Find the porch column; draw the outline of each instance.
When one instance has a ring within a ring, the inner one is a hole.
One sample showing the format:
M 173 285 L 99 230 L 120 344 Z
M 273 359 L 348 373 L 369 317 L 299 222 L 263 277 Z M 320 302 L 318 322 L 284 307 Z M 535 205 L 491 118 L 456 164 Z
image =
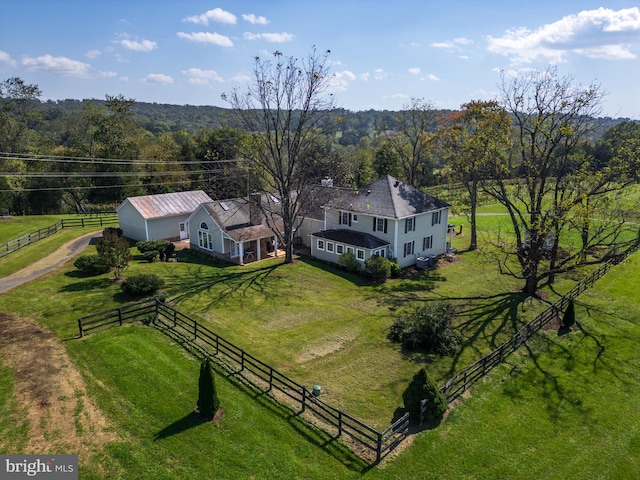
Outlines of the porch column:
M 274 254 L 277 259 L 278 256 L 278 241 L 276 236 L 273 237 Z
M 261 239 L 257 239 L 256 242 L 257 246 L 256 251 L 256 258 L 258 261 L 261 260 Z
M 244 243 L 242 242 L 238 242 L 239 248 L 239 261 L 242 266 L 244 263 Z

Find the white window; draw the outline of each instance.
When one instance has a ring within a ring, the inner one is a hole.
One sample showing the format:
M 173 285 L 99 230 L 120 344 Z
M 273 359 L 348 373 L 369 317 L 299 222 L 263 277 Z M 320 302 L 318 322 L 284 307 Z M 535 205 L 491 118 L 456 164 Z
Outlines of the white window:
M 351 225 L 351 214 L 348 212 L 340 212 L 339 217 L 339 224 L 344 225 Z
M 236 242 L 232 242 L 231 255 L 232 258 L 238 257 L 240 255 L 239 250 L 239 244 Z
M 432 215 L 432 226 L 438 224 L 442 223 L 441 222 L 442 210 L 435 212 Z
M 360 249 L 357 249 L 356 252 L 356 258 L 363 261 L 365 258 L 365 254 L 364 250 Z
M 374 218 L 374 222 L 373 229 L 374 231 L 386 233 L 387 229 L 387 220 L 383 218 L 376 218 L 378 217 Z
M 404 255 L 402 256 L 406 257 L 414 254 L 414 241 L 412 241 L 404 244 Z
M 317 240 L 317 249 L 320 250 L 324 250 L 325 246 L 325 244 L 324 240 L 319 240 L 321 239 Z
M 340 244 L 337 244 L 336 247 L 336 252 L 339 256 L 340 255 L 344 253 L 344 245 Z
M 326 251 L 329 252 L 333 253 L 334 251 L 334 243 L 332 242 L 327 242 L 326 245 Z
M 212 236 L 210 232 L 202 230 L 198 230 L 198 246 L 203 249 L 210 251 L 213 251 L 212 240 Z
M 423 237 L 423 246 L 422 250 L 427 250 L 432 248 L 433 244 L 433 236 Z
M 358 221 L 358 215 L 356 214 L 352 214 L 352 222 L 357 223 Z
M 405 233 L 412 232 L 410 231 L 415 231 L 415 221 L 414 217 L 410 217 L 405 220 Z
M 354 253 L 354 248 L 350 246 L 347 246 L 346 249 L 347 253 L 355 254 Z
M 373 256 L 376 256 L 385 257 L 385 249 L 380 249 L 373 252 Z

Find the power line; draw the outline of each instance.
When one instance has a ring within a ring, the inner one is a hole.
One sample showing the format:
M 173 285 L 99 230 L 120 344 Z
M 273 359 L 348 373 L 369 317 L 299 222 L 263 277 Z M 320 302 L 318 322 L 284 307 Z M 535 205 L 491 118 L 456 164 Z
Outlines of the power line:
M 115 159 L 88 157 L 81 157 L 59 156 L 48 155 L 44 156 L 33 154 L 20 154 L 5 152 L 0 152 L 0 159 L 41 162 L 70 163 L 93 164 L 122 165 L 153 165 L 164 164 L 169 165 L 173 164 L 182 165 L 210 165 L 227 163 L 248 162 L 248 159 L 205 160 L 189 161 L 149 161 L 121 159 Z

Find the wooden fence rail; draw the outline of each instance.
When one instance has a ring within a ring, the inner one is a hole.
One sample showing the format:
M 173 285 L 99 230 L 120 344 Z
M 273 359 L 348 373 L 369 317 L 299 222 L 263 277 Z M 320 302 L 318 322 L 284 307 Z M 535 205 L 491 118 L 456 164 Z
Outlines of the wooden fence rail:
M 85 217 L 64 219 L 60 220 L 52 225 L 40 229 L 23 235 L 4 244 L 0 245 L 0 258 L 1 258 L 26 246 L 46 238 L 56 233 L 65 228 L 76 227 L 88 227 L 99 226 L 101 227 L 118 223 L 118 217 L 115 215 L 104 215 L 106 216 Z
M 169 334 L 179 338 L 204 355 L 214 358 L 220 366 L 233 375 L 240 375 L 258 389 L 265 391 L 277 390 L 282 395 L 273 398 L 279 402 L 309 414 L 321 421 L 321 427 L 330 434 L 349 437 L 351 441 L 361 447 L 353 451 L 358 454 L 364 447 L 377 462 L 385 455 L 394 448 L 407 436 L 409 428 L 409 414 L 407 413 L 381 432 L 350 415 L 327 404 L 315 395 L 312 390 L 288 377 L 237 346 L 221 337 L 202 324 L 170 306 L 155 299 L 148 299 L 77 319 L 80 337 L 99 328 L 143 320 L 147 321 L 152 317 L 154 325 Z
M 514 352 L 550 321 L 565 311 L 570 301 L 590 287 L 610 269 L 614 262 L 610 260 L 603 264 L 586 278 L 575 285 L 568 292 L 529 323 L 523 326 L 514 336 L 487 355 L 459 372 L 449 379 L 441 389 L 449 402 L 456 398 L 495 367 L 502 363 L 508 355 Z

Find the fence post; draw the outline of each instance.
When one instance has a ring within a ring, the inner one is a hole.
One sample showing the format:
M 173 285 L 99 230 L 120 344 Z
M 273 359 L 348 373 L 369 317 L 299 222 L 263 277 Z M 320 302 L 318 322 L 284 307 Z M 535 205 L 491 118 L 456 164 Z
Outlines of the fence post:
M 343 420 L 342 418 L 343 414 L 342 410 L 339 410 L 338 413 L 338 434 L 341 435 L 342 435 L 342 426 Z
M 118 308 L 118 315 L 119 325 L 121 326 L 123 325 L 122 308 L 120 308 L 122 307 Z
M 82 319 L 78 319 L 79 334 L 82 339 L 84 333 L 83 330 Z
M 194 341 L 197 340 L 197 328 L 198 324 L 195 320 L 194 322 Z
M 376 459 L 376 463 L 377 463 L 381 460 L 382 448 L 382 434 L 379 432 L 377 432 Z
M 302 397 L 301 412 L 305 412 L 306 408 L 306 387 L 303 386 L 302 389 Z
M 243 371 L 245 367 L 245 351 L 243 350 L 241 350 L 241 367 L 240 371 Z

